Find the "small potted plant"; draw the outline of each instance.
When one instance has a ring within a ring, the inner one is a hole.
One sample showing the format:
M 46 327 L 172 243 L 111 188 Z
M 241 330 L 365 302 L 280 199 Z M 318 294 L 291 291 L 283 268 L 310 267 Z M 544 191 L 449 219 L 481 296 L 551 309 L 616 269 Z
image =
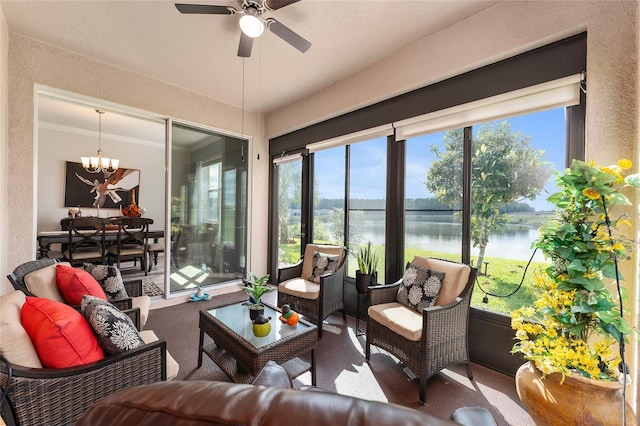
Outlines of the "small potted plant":
M 264 307 L 261 302 L 261 297 L 265 294 L 274 290 L 274 288 L 267 285 L 270 276 L 269 274 L 259 277 L 253 273 L 249 273 L 250 280 L 244 280 L 245 285 L 242 289 L 249 295 L 250 299 L 242 304 L 250 308 L 250 317 L 252 321 L 256 319 L 259 316 L 264 314 Z
M 370 240 L 365 247 L 360 246 L 356 255 L 355 255 L 358 265 L 358 269 L 356 272 L 356 290 L 362 294 L 367 293 L 369 286 L 377 284 L 377 272 L 378 256 L 372 249 L 372 244 Z

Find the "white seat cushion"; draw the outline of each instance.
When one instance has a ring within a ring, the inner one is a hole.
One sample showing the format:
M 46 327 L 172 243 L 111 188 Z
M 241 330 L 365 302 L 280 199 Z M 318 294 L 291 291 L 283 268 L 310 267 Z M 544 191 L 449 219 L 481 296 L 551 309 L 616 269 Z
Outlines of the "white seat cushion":
M 140 308 L 140 323 L 142 327 L 146 324 L 149 313 L 151 301 L 150 297 L 146 295 L 141 295 L 143 296 L 132 297 L 132 308 Z
M 278 285 L 278 291 L 284 293 L 306 299 L 314 300 L 319 298 L 320 284 L 298 277 L 283 282 Z
M 178 376 L 179 369 L 179 365 L 167 350 L 166 353 L 166 368 L 167 380 L 171 380 Z M 146 344 L 152 343 L 158 340 L 158 338 L 152 330 L 144 330 L 140 332 L 140 336 L 145 343 Z
M 17 290 L 0 297 L 0 354 L 7 359 L 10 363 L 31 368 L 43 368 L 38 356 L 35 348 L 21 322 L 21 310 L 26 298 L 25 294 L 21 291 Z
M 36 296 L 53 300 L 62 303 L 66 303 L 58 289 L 56 278 L 57 265 L 62 265 L 71 266 L 67 261 L 50 265 L 25 275 L 24 280 L 26 286 L 29 291 Z
M 422 334 L 422 323 L 423 319 L 421 314 L 397 302 L 375 305 L 368 307 L 368 314 L 369 318 L 374 320 L 380 324 L 385 326 L 394 332 L 412 341 L 420 341 Z

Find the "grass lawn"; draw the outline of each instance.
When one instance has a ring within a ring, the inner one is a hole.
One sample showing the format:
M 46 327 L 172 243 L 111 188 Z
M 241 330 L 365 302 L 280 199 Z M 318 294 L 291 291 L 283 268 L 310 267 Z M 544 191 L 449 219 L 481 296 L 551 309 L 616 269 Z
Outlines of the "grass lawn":
M 512 295 L 522 279 L 528 261 L 515 260 L 493 257 L 485 257 L 484 261 L 488 262 L 485 275 L 485 266 L 479 272 L 472 299 L 471 304 L 478 308 L 506 314 L 522 306 L 527 305 L 531 306 L 538 296 L 533 285 L 533 276 L 535 271 L 546 268 L 546 264 L 542 262 L 532 262 L 528 269 L 522 286 Z M 429 257 L 434 257 L 459 261 L 459 256 L 445 253 L 411 248 L 406 248 L 405 259 L 410 260 L 416 256 Z M 300 242 L 293 244 L 279 246 L 284 252 L 281 256 L 282 260 L 293 264 L 300 258 Z M 349 276 L 355 276 L 356 262 L 350 262 L 350 267 L 348 271 Z M 486 294 L 481 290 L 500 296 L 511 295 L 507 297 L 488 296 L 488 303 L 483 303 L 483 298 Z M 378 253 L 383 263 L 383 246 L 375 246 L 374 250 Z M 379 272 L 379 281 L 382 282 L 384 278 Z M 385 269 L 379 266 L 380 271 Z

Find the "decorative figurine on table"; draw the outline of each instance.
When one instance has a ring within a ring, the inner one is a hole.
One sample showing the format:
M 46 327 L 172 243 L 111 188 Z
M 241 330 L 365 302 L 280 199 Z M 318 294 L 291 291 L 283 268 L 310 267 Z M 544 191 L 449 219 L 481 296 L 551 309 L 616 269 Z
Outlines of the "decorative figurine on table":
M 299 320 L 299 316 L 296 312 L 292 310 L 288 304 L 284 304 L 281 308 L 282 315 L 279 318 L 281 322 L 288 324 L 289 326 L 293 326 L 297 325 Z
M 253 319 L 253 324 L 252 328 L 253 334 L 257 337 L 264 337 L 270 334 L 271 329 L 271 325 L 270 323 L 271 317 L 266 317 L 261 314 L 254 321 Z

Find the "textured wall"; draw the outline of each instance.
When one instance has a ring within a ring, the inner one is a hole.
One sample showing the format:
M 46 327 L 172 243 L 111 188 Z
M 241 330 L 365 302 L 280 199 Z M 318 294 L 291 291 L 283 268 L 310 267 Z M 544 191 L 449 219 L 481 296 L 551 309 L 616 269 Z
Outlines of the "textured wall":
M 30 167 L 35 164 L 34 115 L 34 93 L 38 84 L 83 95 L 226 131 L 240 134 L 242 130 L 241 110 L 184 90 L 77 54 L 15 33 L 9 32 L 9 40 L 8 143 L 8 174 L 7 180 L 9 188 L 7 196 L 12 206 L 7 215 L 7 239 L 11 249 L 0 253 L 0 259 L 6 259 L 6 265 L 1 272 L 3 276 L 20 263 L 33 259 L 36 254 L 36 212 L 33 208 L 36 198 L 37 169 Z M 258 135 L 265 126 L 259 123 L 257 114 L 245 112 L 244 123 L 245 134 L 254 138 L 251 188 L 256 198 L 252 202 L 261 205 L 267 205 L 268 171 L 263 138 Z M 258 218 L 249 220 L 263 225 L 251 227 L 251 268 L 258 273 L 266 271 L 266 221 L 261 213 Z M 263 153 L 259 162 L 254 154 L 259 152 Z
M 7 94 L 8 88 L 8 30 L 2 9 L 2 5 L 0 2 L 0 272 L 7 270 L 7 258 L 6 254 L 9 246 L 7 236 L 7 222 L 8 200 L 7 192 L 8 178 L 7 160 L 8 154 L 8 98 Z M 2 279 L 3 283 L 0 287 L 0 294 L 4 293 L 3 287 L 9 284 L 4 284 L 5 280 Z

